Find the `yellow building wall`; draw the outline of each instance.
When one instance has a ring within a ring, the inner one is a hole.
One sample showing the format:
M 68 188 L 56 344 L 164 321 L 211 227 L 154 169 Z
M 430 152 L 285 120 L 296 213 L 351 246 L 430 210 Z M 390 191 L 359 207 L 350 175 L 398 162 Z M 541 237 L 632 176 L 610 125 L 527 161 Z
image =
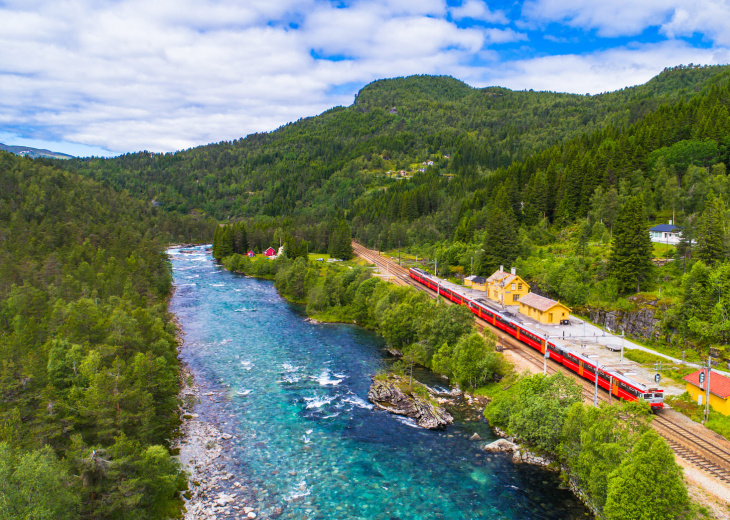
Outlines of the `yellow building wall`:
M 543 324 L 559 324 L 562 319 L 569 319 L 570 313 L 569 309 L 561 304 L 558 303 L 546 311 L 540 311 L 532 307 L 522 304 L 520 306 L 519 312 Z
M 464 279 L 464 286 L 467 287 L 472 287 L 473 283 L 471 280 Z
M 472 289 L 485 292 L 487 291 L 487 285 L 485 284 L 473 283 L 472 285 Z
M 730 398 L 723 399 L 711 393 L 710 396 L 710 406 L 715 410 L 724 415 L 730 415 Z M 705 403 L 706 391 L 701 389 L 697 386 L 686 381 L 686 389 L 695 403 L 698 403 L 698 397 L 701 393 L 703 401 L 703 405 Z
M 529 293 L 530 286 L 519 277 L 514 280 L 513 283 L 509 283 L 503 288 L 499 282 L 487 285 L 484 290 L 486 291 L 489 298 L 497 302 L 502 303 L 502 292 L 504 288 L 504 305 L 516 305 L 521 297 Z M 513 299 L 516 294 L 517 300 Z M 514 284 L 514 289 L 512 289 L 513 284 Z

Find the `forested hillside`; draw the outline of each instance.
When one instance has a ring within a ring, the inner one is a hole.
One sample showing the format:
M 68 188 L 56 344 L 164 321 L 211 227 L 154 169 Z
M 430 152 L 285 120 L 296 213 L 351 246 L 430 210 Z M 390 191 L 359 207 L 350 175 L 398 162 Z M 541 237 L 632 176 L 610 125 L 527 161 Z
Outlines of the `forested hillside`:
M 433 171 L 451 173 L 467 178 L 479 177 L 550 146 L 610 126 L 620 129 L 637 121 L 664 103 L 690 99 L 725 68 L 719 67 L 680 67 L 668 70 L 645 85 L 594 96 L 525 91 L 517 92 L 502 88 L 474 89 L 453 78 L 422 76 L 377 81 L 363 88 L 350 107 L 336 107 L 318 116 L 298 121 L 271 132 L 169 154 L 135 153 L 112 159 L 80 159 L 63 166 L 160 204 L 165 209 L 186 213 L 199 209 L 217 218 L 267 216 L 323 217 L 339 209 L 352 213 L 356 199 L 368 191 L 392 186 L 395 181 L 383 174 L 389 171 L 411 170 L 413 165 L 433 159 Z
M 180 506 L 177 491 L 186 483 L 166 446 L 178 423 L 178 366 L 174 326 L 166 309 L 172 278 L 163 244 L 173 239 L 210 237 L 216 224 L 187 217 L 168 217 L 146 202 L 141 202 L 95 182 L 35 161 L 0 152 L 0 412 L 0 518 L 38 518 L 151 519 L 173 514 Z
M 662 337 L 689 340 L 703 350 L 727 343 L 725 315 L 730 315 L 730 301 L 714 308 L 708 287 L 714 283 L 724 295 L 724 263 L 728 256 L 729 234 L 722 224 L 730 197 L 726 166 L 730 160 L 730 72 L 727 67 L 679 66 L 665 71 L 647 84 L 595 96 L 513 91 L 496 87 L 474 89 L 452 78 L 420 76 L 377 81 L 363 88 L 351 107 L 339 107 L 268 133 L 170 154 L 138 153 L 111 159 L 75 160 L 60 165 L 145 199 L 174 214 L 210 214 L 223 221 L 241 222 L 225 247 L 236 253 L 287 244 L 288 255 L 303 256 L 308 251 L 330 252 L 348 228 L 359 242 L 382 250 L 399 247 L 438 262 L 442 275 L 489 274 L 499 265 L 516 265 L 535 288 L 576 307 L 624 305 L 622 298 L 638 291 L 655 291 L 666 308 L 681 306 L 682 312 L 662 311 Z M 686 239 L 679 247 L 657 251 L 648 240 L 639 243 L 631 235 L 644 235 L 650 224 L 670 221 L 682 227 Z M 676 257 L 677 261 L 658 271 L 651 262 L 659 253 L 667 262 Z

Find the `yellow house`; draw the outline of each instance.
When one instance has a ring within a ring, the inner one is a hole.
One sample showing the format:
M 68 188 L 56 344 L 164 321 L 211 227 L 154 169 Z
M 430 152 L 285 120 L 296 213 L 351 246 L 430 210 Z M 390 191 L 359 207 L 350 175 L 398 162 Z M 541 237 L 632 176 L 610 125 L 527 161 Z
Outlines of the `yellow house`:
M 516 269 L 512 268 L 510 273 L 503 271 L 503 265 L 500 269 L 491 275 L 486 281 L 486 290 L 488 298 L 505 305 L 516 305 L 521 298 L 529 293 L 530 286 L 516 274 Z
M 475 276 L 469 276 L 464 279 L 464 285 L 473 289 L 473 290 L 477 290 L 481 291 L 486 292 L 487 288 L 486 283 L 487 278 L 473 275 Z
M 530 293 L 519 299 L 519 312 L 524 315 L 537 321 L 544 324 L 558 324 L 563 320 L 569 320 L 570 309 L 559 302 L 533 293 Z
M 724 376 L 716 372 L 712 371 L 710 374 L 710 394 L 709 398 L 710 406 L 715 410 L 724 415 L 730 415 L 730 378 Z M 700 369 L 684 377 L 686 384 L 686 389 L 693 400 L 699 404 L 704 404 L 706 395 L 707 384 L 706 380 L 702 385 L 699 381 L 700 374 L 704 372 L 707 378 L 707 369 Z

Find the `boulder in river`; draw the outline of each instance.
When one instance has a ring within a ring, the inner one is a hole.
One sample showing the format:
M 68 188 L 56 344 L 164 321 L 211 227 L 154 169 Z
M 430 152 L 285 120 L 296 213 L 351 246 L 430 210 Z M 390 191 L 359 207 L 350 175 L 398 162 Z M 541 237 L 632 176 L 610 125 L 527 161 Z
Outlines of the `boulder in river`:
M 377 407 L 392 413 L 405 416 L 414 419 L 419 426 L 429 429 L 442 429 L 453 422 L 453 417 L 443 408 L 435 404 L 425 386 L 415 381 L 411 385 L 406 378 L 391 374 L 384 378 L 375 378 L 369 390 L 368 398 Z

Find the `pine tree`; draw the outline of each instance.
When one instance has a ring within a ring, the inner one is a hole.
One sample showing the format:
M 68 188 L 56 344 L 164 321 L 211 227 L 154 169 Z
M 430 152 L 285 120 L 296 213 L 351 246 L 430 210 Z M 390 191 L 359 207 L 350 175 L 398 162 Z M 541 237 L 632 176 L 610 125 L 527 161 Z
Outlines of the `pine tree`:
M 725 257 L 724 244 L 724 240 L 723 219 L 724 209 L 722 201 L 711 193 L 708 197 L 706 202 L 704 211 L 698 223 L 696 256 L 710 266 L 723 261 Z
M 501 265 L 510 266 L 517 257 L 517 224 L 509 200 L 506 188 L 502 187 L 497 192 L 489 209 L 485 226 L 486 236 L 478 270 L 479 274 L 486 276 L 490 275 Z
M 653 270 L 652 258 L 653 254 L 653 246 L 651 242 L 645 215 L 644 203 L 641 194 L 629 198 L 620 212 L 615 225 L 615 229 L 610 256 L 609 267 L 611 273 L 618 282 L 619 291 L 623 293 L 634 291 L 640 291 L 641 283 L 649 279 Z
M 352 258 L 353 254 L 351 233 L 351 229 L 346 220 L 340 219 L 336 224 L 330 236 L 329 251 L 330 256 L 344 260 L 348 260 Z

